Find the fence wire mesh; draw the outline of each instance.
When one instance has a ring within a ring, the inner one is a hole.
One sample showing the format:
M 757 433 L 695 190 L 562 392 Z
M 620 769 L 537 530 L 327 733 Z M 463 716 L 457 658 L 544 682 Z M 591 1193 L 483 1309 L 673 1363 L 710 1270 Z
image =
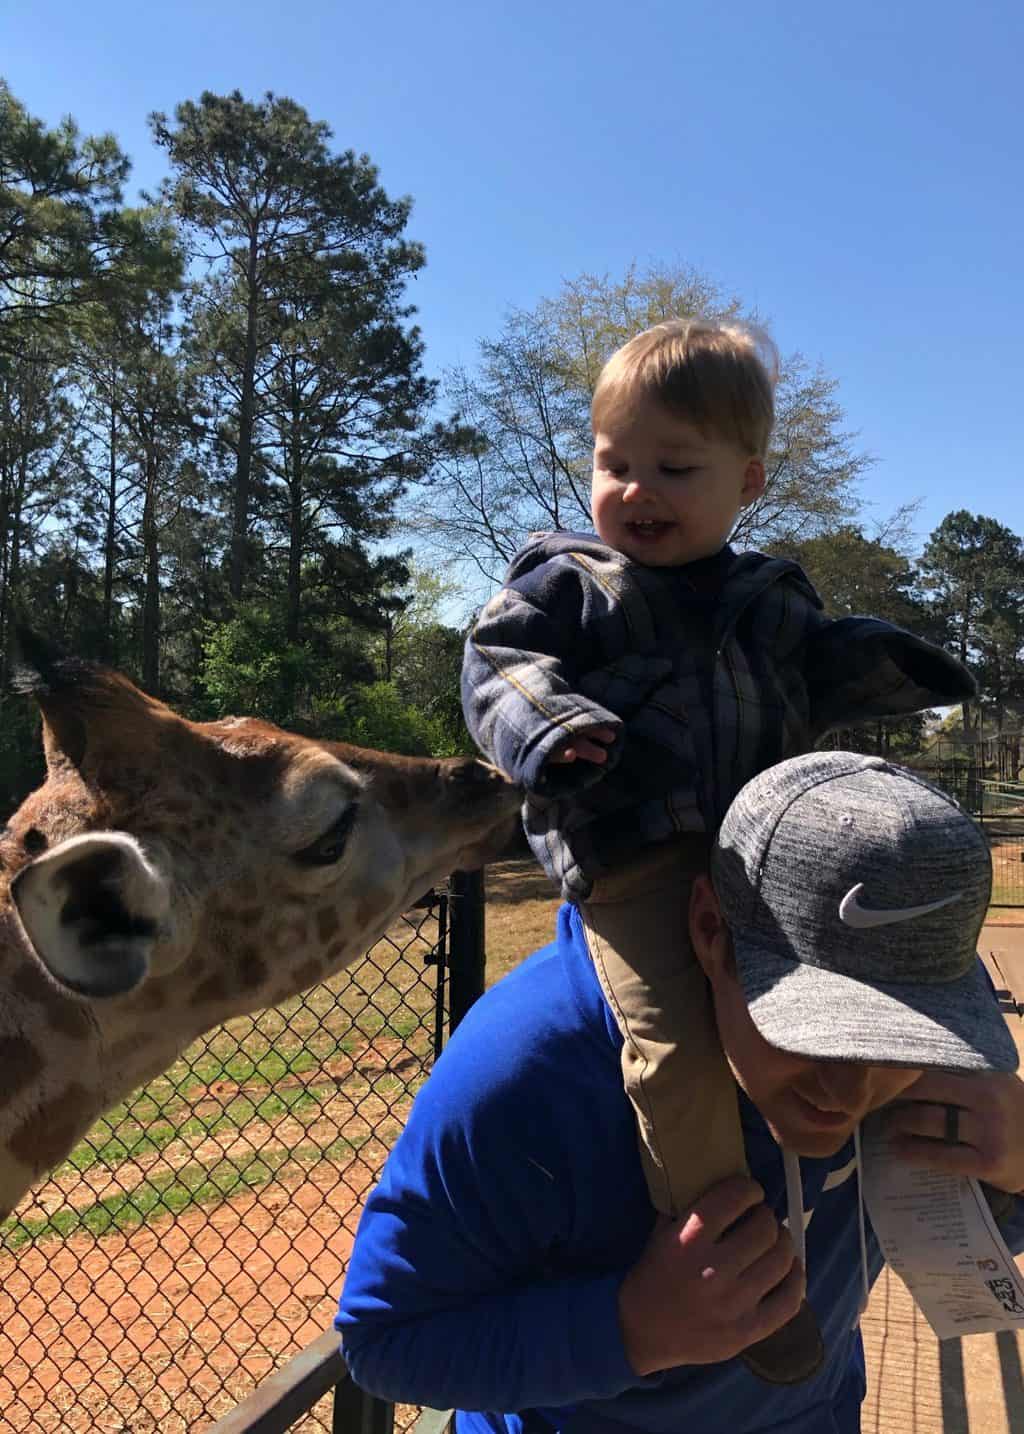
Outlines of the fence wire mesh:
M 993 862 L 993 882 L 991 904 L 995 908 L 1024 907 L 1024 816 L 1014 818 L 994 816 L 983 820 L 981 826 L 988 840 Z
M 236 1405 L 261 1380 L 330 1325 L 364 1195 L 372 1184 L 439 1047 L 445 1017 L 443 956 L 447 938 L 448 899 L 442 894 L 430 907 L 409 912 L 356 966 L 279 1007 L 233 1021 L 195 1042 L 171 1069 L 106 1115 L 49 1181 L 34 1190 L 0 1229 L 0 1428 L 11 1431 L 185 1434 L 203 1428 Z M 331 1430 L 330 1400 L 325 1400 L 296 1427 L 304 1434 Z
M 982 829 L 988 839 L 993 865 L 992 906 L 997 907 L 1024 907 L 1024 783 L 1019 781 L 985 780 L 980 784 L 980 817 Z

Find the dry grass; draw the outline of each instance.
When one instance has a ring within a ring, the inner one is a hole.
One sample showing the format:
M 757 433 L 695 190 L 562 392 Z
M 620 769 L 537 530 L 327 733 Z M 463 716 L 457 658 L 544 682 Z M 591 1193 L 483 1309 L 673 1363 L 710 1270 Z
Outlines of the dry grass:
M 486 869 L 486 915 L 487 985 L 493 984 L 535 950 L 553 940 L 555 933 L 555 918 L 560 902 L 557 890 L 541 868 L 531 858 L 494 864 Z

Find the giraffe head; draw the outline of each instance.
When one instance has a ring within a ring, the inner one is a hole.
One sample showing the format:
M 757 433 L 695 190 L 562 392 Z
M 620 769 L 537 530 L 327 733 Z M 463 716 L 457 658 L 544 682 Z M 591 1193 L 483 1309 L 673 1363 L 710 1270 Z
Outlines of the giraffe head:
M 272 1004 L 330 976 L 364 952 L 423 891 L 454 869 L 478 866 L 500 850 L 515 830 L 518 794 L 497 772 L 475 759 L 410 759 L 297 736 L 254 718 L 190 723 L 113 671 L 51 654 L 37 641 L 26 639 L 16 684 L 36 698 L 42 711 L 47 777 L 0 831 L 0 986 L 10 998 L 0 1005 L 0 1054 L 5 1068 L 0 1103 L 0 1152 L 5 1138 L 31 1179 L 57 1161 L 101 1110 L 168 1064 L 200 1032 L 235 1014 Z M 11 1206 L 0 1176 L 0 1211 Z

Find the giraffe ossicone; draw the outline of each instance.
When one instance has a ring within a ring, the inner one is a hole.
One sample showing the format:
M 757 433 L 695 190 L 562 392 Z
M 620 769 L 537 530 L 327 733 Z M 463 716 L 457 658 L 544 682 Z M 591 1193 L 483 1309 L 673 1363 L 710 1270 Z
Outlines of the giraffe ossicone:
M 499 773 L 473 758 L 408 758 L 300 736 L 250 717 L 194 724 L 109 669 L 60 656 L 31 634 L 23 634 L 13 684 L 39 702 L 47 775 L 0 832 L 0 1217 L 7 1214 L 36 1179 L 54 1167 L 102 1112 L 169 1065 L 196 1036 L 229 1017 L 272 1005 L 328 977 L 358 958 L 426 889 L 455 869 L 476 867 L 500 852 L 515 832 L 519 796 Z

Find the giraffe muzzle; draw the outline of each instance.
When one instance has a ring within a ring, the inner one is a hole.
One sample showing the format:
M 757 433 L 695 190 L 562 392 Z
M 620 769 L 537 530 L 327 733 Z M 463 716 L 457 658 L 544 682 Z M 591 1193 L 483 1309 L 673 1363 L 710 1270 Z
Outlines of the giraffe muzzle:
M 39 961 L 62 988 L 88 999 L 104 999 L 128 993 L 144 981 L 170 900 L 166 883 L 134 838 L 119 832 L 97 832 L 69 839 L 22 869 L 12 882 L 11 892 L 24 934 Z

